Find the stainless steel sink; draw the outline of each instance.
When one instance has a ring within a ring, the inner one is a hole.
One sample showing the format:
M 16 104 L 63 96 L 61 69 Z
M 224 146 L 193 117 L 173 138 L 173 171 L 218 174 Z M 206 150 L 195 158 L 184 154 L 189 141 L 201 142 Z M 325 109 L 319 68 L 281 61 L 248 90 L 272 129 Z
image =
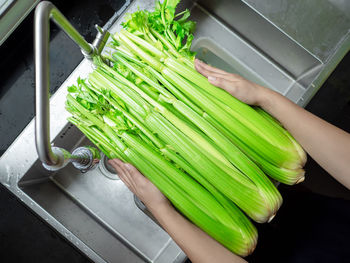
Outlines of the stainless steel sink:
M 81 242 L 93 249 L 96 254 L 103 255 L 103 259 L 109 262 L 117 262 L 122 259 L 126 262 L 174 262 L 177 257 L 182 260 L 186 257 L 165 232 L 136 206 L 133 195 L 120 180 L 111 180 L 111 174 L 101 161 L 97 167 L 85 173 L 81 173 L 71 165 L 55 173 L 50 174 L 42 166 L 40 162 L 36 162 L 21 179 L 18 183 L 19 189 L 59 222 L 66 230 L 62 229 L 64 234 L 69 240 L 73 235 L 80 240 L 75 242 L 76 246 Z M 68 125 L 54 142 L 55 145 L 71 150 L 77 147 L 91 144 L 75 126 Z M 48 216 L 44 220 L 50 220 Z
M 183 262 L 187 257 L 165 231 L 147 215 L 145 209 L 140 202 L 135 202 L 135 197 L 120 180 L 110 179 L 116 175 L 110 174 L 101 161 L 93 170 L 82 173 L 69 164 L 63 169 L 56 172 L 47 171 L 38 160 L 34 142 L 34 121 L 32 121 L 0 159 L 0 181 L 4 185 L 50 225 L 63 235 L 70 242 L 84 253 L 94 262 Z M 50 101 L 51 117 L 51 133 L 54 145 L 69 150 L 91 144 L 79 130 L 67 122 L 68 114 L 65 110 L 66 87 L 74 83 L 78 76 L 85 77 L 92 69 L 90 62 L 84 59 L 52 97 Z M 138 8 L 152 8 L 153 2 L 135 1 L 127 8 L 130 13 Z M 120 30 L 121 17 L 108 29 L 113 32 Z
M 152 220 L 139 202 L 135 202 L 133 194 L 101 164 L 88 172 L 82 174 L 70 165 L 57 172 L 50 172 L 44 169 L 38 159 L 34 142 L 34 122 L 32 121 L 0 159 L 0 182 L 16 195 L 28 206 L 94 262 L 182 262 L 186 259 L 185 255 L 164 230 Z M 325 79 L 349 48 L 349 38 L 346 36 L 334 51 L 333 57 L 325 61 L 313 54 L 260 14 L 240 0 L 231 1 L 225 0 L 212 1 L 202 0 L 198 4 L 182 0 L 182 6 L 192 8 L 192 18 L 198 22 L 196 36 L 193 46 L 199 57 L 209 63 L 229 71 L 238 73 L 248 78 L 278 91 L 304 107 Z M 78 76 L 85 77 L 92 69 L 88 61 L 84 59 L 50 100 L 51 118 L 51 135 L 55 146 L 71 150 L 91 143 L 78 130 L 67 122 L 68 113 L 64 109 L 66 87 L 74 83 Z M 145 1 L 134 0 L 125 12 L 133 12 L 139 8 L 153 9 L 154 0 Z M 112 33 L 120 30 L 121 17 L 109 28 Z
M 199 0 L 192 13 L 193 17 L 199 22 L 193 48 L 199 52 L 198 56 L 206 59 L 214 65 L 244 76 L 249 79 L 279 92 L 304 108 L 350 48 L 350 4 L 344 1 L 312 0 L 308 1 L 280 0 Z

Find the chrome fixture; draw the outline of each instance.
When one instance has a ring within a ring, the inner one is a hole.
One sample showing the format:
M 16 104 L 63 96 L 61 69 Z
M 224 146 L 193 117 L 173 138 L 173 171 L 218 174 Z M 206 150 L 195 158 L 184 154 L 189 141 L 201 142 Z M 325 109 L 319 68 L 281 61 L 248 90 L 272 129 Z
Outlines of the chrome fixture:
M 35 25 L 34 29 L 35 33 L 34 47 L 35 55 L 35 70 L 36 92 L 36 107 L 35 132 L 36 148 L 40 159 L 46 169 L 51 170 L 57 170 L 63 168 L 67 163 L 72 162 L 74 166 L 81 170 L 86 170 L 92 167 L 97 158 L 96 151 L 89 148 L 84 148 L 71 154 L 67 151 L 58 147 L 51 147 L 50 140 L 50 113 L 49 104 L 50 106 L 49 93 L 50 82 L 49 73 L 49 49 L 50 19 L 54 21 L 81 49 L 82 53 L 88 60 L 92 61 L 94 57 L 99 55 L 103 49 L 109 37 L 109 32 L 96 25 L 97 35 L 92 44 L 88 43 L 55 6 L 51 2 L 43 1 L 36 6 L 35 15 Z
M 193 20 L 197 21 L 197 27 L 193 44 L 193 49 L 199 58 L 214 66 L 236 73 L 282 93 L 292 101 L 304 107 L 348 50 L 350 46 L 350 32 L 339 38 L 336 46 L 319 38 L 325 34 L 335 41 L 334 34 L 342 32 L 336 29 L 350 25 L 344 22 L 350 12 L 346 7 L 346 1 L 309 0 L 307 6 L 302 3 L 307 1 L 281 0 L 215 0 L 198 0 L 195 5 L 191 0 L 181 0 L 179 10 L 190 9 Z M 69 165 L 56 172 L 51 172 L 43 168 L 37 156 L 34 138 L 35 123 L 33 119 L 0 159 L 0 183 L 32 211 L 93 262 L 100 263 L 128 262 L 139 263 L 149 262 L 158 263 L 178 263 L 186 261 L 185 255 L 172 239 L 147 216 L 146 208 L 131 193 L 121 180 L 110 180 L 104 176 L 99 164 L 98 169 L 90 169 L 82 177 L 80 171 Z M 75 82 L 78 76 L 85 77 L 92 71 L 90 62 L 85 58 L 55 93 L 50 101 L 52 122 L 50 129 L 54 144 L 70 151 L 78 147 L 92 144 L 74 125 L 69 130 L 68 115 L 64 108 L 68 86 Z M 120 31 L 128 13 L 146 9 L 150 11 L 154 8 L 154 0 L 125 0 L 126 4 L 117 12 L 104 28 L 110 25 L 108 30 L 113 34 Z M 320 52 L 331 51 L 326 59 L 317 56 L 304 48 L 308 44 L 291 37 L 290 33 L 297 33 L 298 37 L 316 44 L 315 48 Z M 325 31 L 322 23 L 324 15 L 319 16 L 320 22 L 316 24 L 314 18 L 319 12 L 328 13 L 327 26 L 334 25 Z M 278 20 L 284 22 L 287 15 L 300 16 L 297 23 L 277 24 Z M 255 10 L 244 2 L 256 3 Z M 296 5 L 301 12 L 290 12 Z M 261 3 L 267 3 L 264 7 L 272 7 L 262 10 Z M 335 15 L 335 11 L 343 12 L 343 16 Z M 334 8 L 343 2 L 344 8 Z M 313 7 L 317 7 L 317 12 L 311 13 Z M 312 22 L 306 24 L 303 18 Z M 268 17 L 274 18 L 275 22 L 269 20 Z M 261 10 L 261 14 L 257 13 L 256 9 Z M 284 33 L 285 24 L 288 28 Z M 287 7 L 293 5 L 292 9 Z

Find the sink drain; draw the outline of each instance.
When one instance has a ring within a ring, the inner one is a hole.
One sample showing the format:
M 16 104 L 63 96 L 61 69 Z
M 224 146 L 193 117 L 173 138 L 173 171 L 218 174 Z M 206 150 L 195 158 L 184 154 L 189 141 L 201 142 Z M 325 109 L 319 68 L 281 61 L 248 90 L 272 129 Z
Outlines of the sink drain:
M 108 158 L 105 154 L 101 153 L 101 159 L 99 163 L 99 168 L 102 174 L 108 178 L 114 180 L 118 180 L 120 179 L 116 171 L 108 162 L 109 159 Z

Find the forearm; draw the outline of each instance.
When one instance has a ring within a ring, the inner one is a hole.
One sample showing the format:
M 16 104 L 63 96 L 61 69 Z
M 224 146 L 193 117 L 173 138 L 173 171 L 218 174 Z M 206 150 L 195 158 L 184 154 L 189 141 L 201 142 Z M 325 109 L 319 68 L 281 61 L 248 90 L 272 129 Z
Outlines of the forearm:
M 118 159 L 115 159 L 108 161 L 116 170 L 120 178 L 133 193 L 138 196 L 163 227 L 194 263 L 198 262 L 203 263 L 221 262 L 224 263 L 246 262 L 243 259 L 233 254 L 219 243 L 213 239 L 200 229 L 187 220 L 172 207 L 168 199 L 146 178 L 133 166 Z
M 260 106 L 266 111 L 279 120 L 282 124 L 294 137 L 303 147 L 313 159 L 338 181 L 348 188 L 350 188 L 350 134 L 336 127 L 321 119 L 300 107 L 278 93 L 265 89 Z
M 225 263 L 246 262 L 244 259 L 232 253 L 193 224 L 186 219 L 173 208 L 170 205 L 155 209 L 150 209 L 152 213 L 161 225 L 186 254 L 190 259 L 194 263 L 198 262 L 203 263 L 220 262 Z

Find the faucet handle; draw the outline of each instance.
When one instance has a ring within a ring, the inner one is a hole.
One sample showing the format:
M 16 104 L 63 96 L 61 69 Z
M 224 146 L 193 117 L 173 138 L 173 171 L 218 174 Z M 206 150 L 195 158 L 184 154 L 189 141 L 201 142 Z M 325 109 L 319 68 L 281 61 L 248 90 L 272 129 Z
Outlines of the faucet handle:
M 98 32 L 99 33 L 104 34 L 102 33 L 107 32 L 97 24 L 95 24 L 95 28 Z
M 94 48 L 97 53 L 96 55 L 100 55 L 103 49 L 107 42 L 110 35 L 109 31 L 102 28 L 96 24 L 95 27 L 97 31 L 97 34 L 95 39 L 92 44 Z

